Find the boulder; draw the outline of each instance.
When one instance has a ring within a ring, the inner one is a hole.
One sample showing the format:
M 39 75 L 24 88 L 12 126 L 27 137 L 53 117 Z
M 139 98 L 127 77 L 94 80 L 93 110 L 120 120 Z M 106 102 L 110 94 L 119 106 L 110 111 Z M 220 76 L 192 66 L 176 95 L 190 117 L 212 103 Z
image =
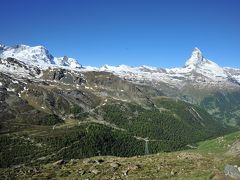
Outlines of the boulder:
M 227 154 L 236 156 L 240 156 L 240 140 L 235 141 L 231 146 L 230 144 L 230 148 L 227 153 Z
M 216 175 L 215 173 L 211 179 L 214 180 L 227 180 L 228 179 L 227 176 L 222 173 L 216 173 Z
M 231 165 L 226 165 L 224 169 L 224 172 L 226 176 L 230 176 L 232 178 L 236 179 L 240 179 L 240 173 L 238 169 L 238 168 L 235 167 Z
M 121 165 L 119 163 L 113 162 L 109 164 L 111 165 L 110 166 L 113 168 L 117 168 Z
M 95 168 L 93 168 L 89 171 L 92 173 L 96 175 L 100 173 L 101 171 Z
M 139 167 L 141 166 L 132 164 L 128 166 L 128 170 L 132 171 L 131 170 L 133 171 L 139 169 Z
M 173 169 L 172 169 L 170 174 L 173 176 L 177 174 L 177 171 Z

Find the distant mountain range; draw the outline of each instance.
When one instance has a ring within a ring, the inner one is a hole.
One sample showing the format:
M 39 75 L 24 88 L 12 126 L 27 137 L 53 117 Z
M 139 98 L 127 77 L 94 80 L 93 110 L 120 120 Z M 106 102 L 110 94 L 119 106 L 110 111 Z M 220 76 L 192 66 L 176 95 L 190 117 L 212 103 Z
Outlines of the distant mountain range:
M 62 57 L 53 57 L 46 48 L 42 46 L 38 46 L 32 47 L 24 45 L 18 45 L 10 47 L 11 46 L 0 45 L 0 58 L 5 59 L 10 57 L 18 60 L 28 65 L 32 66 L 36 66 L 41 69 L 52 67 L 52 68 L 57 67 L 71 69 L 77 71 L 101 71 L 112 72 L 120 77 L 125 78 L 132 81 L 140 82 L 144 81 L 169 83 L 179 89 L 180 89 L 189 82 L 193 83 L 196 86 L 222 86 L 227 88 L 233 88 L 240 85 L 240 69 L 232 68 L 223 68 L 218 65 L 212 61 L 206 59 L 198 48 L 194 48 L 191 56 L 186 62 L 184 67 L 180 68 L 162 68 L 146 66 L 135 67 L 131 67 L 126 65 L 114 66 L 105 65 L 99 68 L 88 66 L 82 67 L 76 59 L 70 58 L 66 56 Z

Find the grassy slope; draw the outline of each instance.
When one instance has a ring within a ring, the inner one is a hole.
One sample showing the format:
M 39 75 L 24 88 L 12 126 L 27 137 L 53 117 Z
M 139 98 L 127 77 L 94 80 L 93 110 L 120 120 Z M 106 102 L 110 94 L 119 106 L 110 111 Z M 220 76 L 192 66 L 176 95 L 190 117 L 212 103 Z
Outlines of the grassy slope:
M 202 153 L 209 153 L 220 154 L 220 155 L 225 152 L 226 152 L 230 145 L 237 140 L 239 140 L 240 138 L 240 132 L 238 131 L 233 133 L 232 133 L 225 136 L 220 137 L 216 139 L 209 140 L 203 141 L 198 143 L 198 147 L 197 151 L 201 152 Z

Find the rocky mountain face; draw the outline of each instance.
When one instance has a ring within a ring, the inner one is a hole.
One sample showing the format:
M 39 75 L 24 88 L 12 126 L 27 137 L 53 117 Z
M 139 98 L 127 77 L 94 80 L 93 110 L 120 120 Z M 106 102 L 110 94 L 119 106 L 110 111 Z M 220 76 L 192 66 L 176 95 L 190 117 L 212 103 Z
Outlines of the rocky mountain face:
M 42 46 L 31 47 L 23 45 L 11 47 L 0 45 L 0 143 L 7 148 L 1 150 L 1 167 L 8 167 L 21 164 L 36 164 L 47 163 L 63 157 L 67 159 L 89 157 L 99 155 L 133 156 L 148 153 L 156 153 L 162 151 L 171 151 L 185 149 L 189 145 L 205 139 L 215 137 L 234 130 L 239 126 L 240 108 L 240 94 L 239 75 L 240 69 L 222 68 L 213 62 L 204 58 L 199 49 L 195 49 L 184 67 L 167 69 L 144 66 L 138 67 L 131 67 L 123 65 L 116 67 L 106 65 L 99 68 L 82 66 L 74 59 L 65 57 L 61 58 L 55 58 Z

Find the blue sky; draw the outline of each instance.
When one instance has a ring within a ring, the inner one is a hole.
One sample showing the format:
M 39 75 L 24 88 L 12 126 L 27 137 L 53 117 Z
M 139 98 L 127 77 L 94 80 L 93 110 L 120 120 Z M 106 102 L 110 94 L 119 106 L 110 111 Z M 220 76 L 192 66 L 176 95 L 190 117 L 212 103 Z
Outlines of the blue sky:
M 0 0 L 1 13 L 0 30 L 0 43 L 8 45 L 20 44 L 35 45 L 43 45 L 47 47 L 54 56 L 60 56 L 67 55 L 70 57 L 77 58 L 81 64 L 86 65 L 99 66 L 105 64 L 115 65 L 124 64 L 133 66 L 144 65 L 163 67 L 174 67 L 183 65 L 194 47 L 200 48 L 205 56 L 222 66 L 240 67 L 240 0 L 64 0 Z

